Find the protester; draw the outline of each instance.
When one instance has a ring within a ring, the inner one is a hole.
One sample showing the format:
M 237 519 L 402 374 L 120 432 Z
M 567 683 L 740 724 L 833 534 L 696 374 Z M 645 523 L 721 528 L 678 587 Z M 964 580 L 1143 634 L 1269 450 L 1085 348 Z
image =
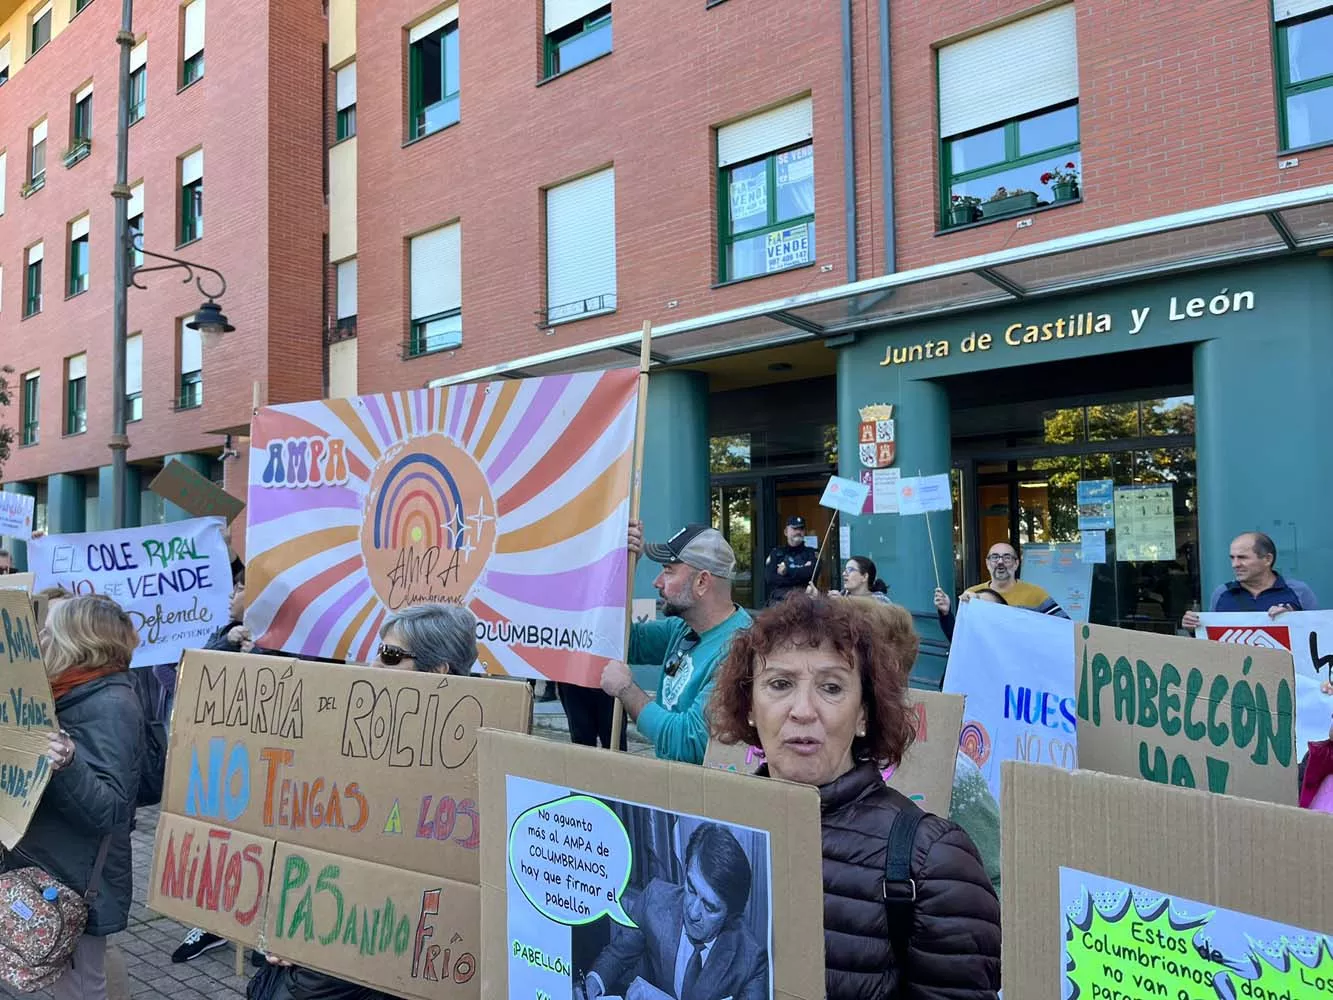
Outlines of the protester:
M 806 520 L 798 515 L 789 518 L 784 530 L 785 544 L 777 546 L 770 551 L 765 562 L 765 576 L 767 587 L 767 603 L 771 605 L 781 600 L 794 591 L 802 590 L 813 580 L 817 567 L 817 553 L 805 544 Z
M 1000 907 L 975 846 L 960 827 L 921 810 L 882 781 L 881 769 L 901 761 L 914 736 L 914 718 L 907 701 L 907 669 L 917 645 L 909 613 L 900 608 L 797 594 L 757 615 L 753 627 L 737 635 L 719 672 L 711 716 L 714 733 L 722 742 L 760 745 L 767 759 L 759 774 L 817 786 L 822 806 L 826 991 L 828 1000 L 875 997 L 933 1000 L 995 1000 L 1000 983 Z M 911 849 L 889 851 L 890 838 L 912 832 Z M 888 867 L 903 869 L 887 878 Z
M 9 575 L 15 572 L 13 567 L 11 554 L 6 550 L 0 548 L 0 575 Z
M 48 756 L 54 772 L 21 841 L 0 860 L 5 871 L 36 865 L 80 896 L 95 888 L 97 892 L 89 904 L 87 925 L 75 948 L 70 968 L 52 985 L 53 1000 L 103 1000 L 107 995 L 106 956 L 108 936 L 126 929 L 133 892 L 130 829 L 138 788 L 144 729 L 140 705 L 128 676 L 129 664 L 140 639 L 136 627 L 118 604 L 103 595 L 63 599 L 48 616 L 39 636 L 60 730 L 49 734 Z
M 1277 549 L 1272 537 L 1262 532 L 1254 531 L 1240 534 L 1231 542 L 1230 561 L 1234 580 L 1216 588 L 1211 595 L 1208 607 L 1211 612 L 1267 612 L 1273 619 L 1285 612 L 1319 610 L 1316 596 L 1308 585 L 1298 580 L 1285 578 L 1276 572 Z M 1199 612 L 1191 610 L 1183 615 L 1182 626 L 1192 632 L 1200 625 Z
M 866 556 L 852 556 L 845 564 L 842 576 L 844 588 L 840 591 L 830 591 L 830 596 L 855 597 L 869 598 L 884 603 L 892 603 L 887 586 L 878 576 L 875 563 Z M 813 596 L 819 592 L 812 582 L 805 590 Z
M 477 658 L 476 620 L 471 611 L 457 605 L 428 604 L 404 608 L 388 617 L 380 630 L 381 641 L 373 666 L 433 673 L 469 675 Z
M 952 641 L 956 624 L 956 617 L 952 610 L 948 596 L 942 589 L 937 588 L 934 595 L 934 603 L 941 628 L 947 640 Z M 972 592 L 972 598 L 998 604 L 1005 605 L 1009 603 L 1003 595 L 988 586 Z
M 960 604 L 972 599 L 979 591 L 990 590 L 1002 596 L 1008 605 L 1064 618 L 1070 617 L 1043 587 L 1019 579 L 1021 557 L 1017 547 L 1007 542 L 998 542 L 991 546 L 987 556 L 987 565 L 990 576 L 989 582 L 976 585 L 963 592 L 958 599 Z M 937 587 L 935 598 L 936 609 L 944 616 L 950 613 L 951 605 L 947 594 Z
M 246 608 L 245 591 L 245 571 L 242 565 L 233 569 L 233 587 L 229 602 L 228 611 L 229 619 L 215 631 L 206 642 L 203 648 L 207 650 L 241 652 L 241 644 L 247 635 L 244 630 L 243 620 Z
M 579 745 L 607 748 L 611 746 L 615 699 L 599 688 L 589 688 L 567 683 L 556 684 L 559 698 L 566 715 L 571 743 Z M 619 749 L 623 751 L 627 746 L 627 730 L 622 726 Z
M 731 583 L 735 568 L 735 553 L 719 531 L 701 524 L 688 525 L 665 543 L 644 546 L 641 521 L 629 525 L 628 545 L 632 552 L 642 552 L 664 567 L 653 583 L 661 597 L 665 620 L 632 624 L 627 660 L 635 664 L 662 664 L 656 701 L 635 683 L 626 662 L 612 661 L 604 668 L 600 687 L 623 703 L 626 714 L 653 745 L 658 758 L 701 764 L 709 737 L 705 712 L 717 667 L 733 635 L 750 624 L 750 615 L 731 600 Z

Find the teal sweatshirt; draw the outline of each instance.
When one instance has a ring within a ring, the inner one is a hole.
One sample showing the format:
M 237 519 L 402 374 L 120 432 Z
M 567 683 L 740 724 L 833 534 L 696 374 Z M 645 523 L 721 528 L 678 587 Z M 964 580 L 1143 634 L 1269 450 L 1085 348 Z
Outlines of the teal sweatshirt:
M 656 756 L 660 759 L 702 764 L 709 738 L 706 710 L 718 666 L 726 654 L 731 635 L 751 624 L 751 617 L 738 606 L 730 617 L 700 635 L 698 644 L 684 654 L 674 676 L 666 676 L 665 666 L 684 642 L 689 629 L 684 621 L 677 618 L 634 624 L 631 630 L 628 661 L 633 664 L 659 664 L 663 667 L 655 700 L 645 706 L 636 723 L 640 731 L 654 746 Z

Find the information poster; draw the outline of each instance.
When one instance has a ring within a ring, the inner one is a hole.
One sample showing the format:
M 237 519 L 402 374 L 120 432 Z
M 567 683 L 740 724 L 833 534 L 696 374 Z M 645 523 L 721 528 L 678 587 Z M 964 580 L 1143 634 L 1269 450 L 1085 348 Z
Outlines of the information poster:
M 1333 937 L 1063 866 L 1059 869 L 1061 910 L 1067 930 L 1064 939 L 1062 968 L 1066 969 L 1065 1000 L 1121 995 L 1129 997 L 1241 997 L 1313 1000 L 1328 995 L 1333 985 Z
M 1078 524 L 1079 531 L 1099 530 L 1104 531 L 1115 527 L 1114 519 L 1113 480 L 1080 480 L 1077 484 Z
M 1176 557 L 1175 523 L 1173 485 L 1141 486 L 1117 487 L 1114 491 L 1114 510 L 1116 537 L 1116 557 L 1118 562 L 1171 561 Z
M 0 705 L 0 843 L 12 849 L 22 838 L 50 779 L 47 733 L 58 728 L 54 704 L 37 638 L 37 630 L 28 592 L 0 589 L 0 671 L 6 686 Z
M 0 536 L 6 536 L 19 541 L 25 541 L 31 538 L 33 526 L 35 499 L 29 495 L 0 491 Z
M 895 468 L 870 470 L 872 482 L 872 512 L 876 514 L 899 514 L 899 484 L 901 477 L 901 470 Z
M 1023 547 L 1022 580 L 1043 587 L 1074 621 L 1081 622 L 1087 621 L 1089 616 L 1093 573 L 1093 564 L 1084 558 L 1085 548 L 1080 544 L 1059 543 L 1055 544 L 1030 544 Z

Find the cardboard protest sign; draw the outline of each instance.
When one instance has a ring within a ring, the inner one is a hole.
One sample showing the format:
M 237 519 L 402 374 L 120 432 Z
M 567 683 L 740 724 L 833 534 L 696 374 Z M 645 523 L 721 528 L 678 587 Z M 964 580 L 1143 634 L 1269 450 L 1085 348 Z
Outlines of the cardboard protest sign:
M 736 900 L 721 930 L 697 927 L 697 934 L 713 933 L 718 961 L 705 964 L 688 996 L 822 999 L 825 994 L 822 919 L 821 839 L 818 794 L 813 787 L 757 779 L 699 767 L 598 751 L 488 730 L 481 737 L 481 801 L 484 815 L 505 817 L 507 836 L 486 839 L 482 849 L 483 975 L 487 996 L 562 997 L 596 981 L 612 997 L 653 987 L 675 997 L 675 957 L 686 916 L 683 905 L 687 860 L 693 842 L 726 859 Z
M 37 627 L 27 593 L 19 590 L 0 590 L 0 674 L 6 686 L 0 705 L 0 844 L 12 849 L 23 836 L 50 778 L 47 733 L 58 728 L 53 700 L 37 638 Z
M 125 609 L 140 631 L 140 644 L 131 663 L 134 668 L 177 662 L 183 650 L 202 646 L 216 629 L 226 622 L 233 581 L 221 518 L 205 518 L 113 531 L 47 536 L 29 543 L 29 562 L 36 574 L 35 590 L 59 585 L 75 594 L 102 594 L 112 597 Z
M 1284 650 L 1267 650 L 1084 624 L 1078 626 L 1076 643 L 1079 762 L 1083 768 L 1174 785 L 1294 805 L 1298 798 L 1294 727 L 1294 679 L 1291 655 Z
M 12 589 L 30 591 L 34 590 L 34 573 L 29 572 L 25 573 L 12 573 L 0 577 L 0 589 Z
M 1333 696 L 1324 693 L 1323 684 L 1333 681 L 1333 612 L 1321 611 L 1286 612 L 1274 620 L 1265 613 L 1203 613 L 1195 637 L 1221 642 L 1264 648 L 1289 650 L 1293 658 L 1295 677 L 1297 756 L 1303 756 L 1310 743 L 1328 739 L 1333 718 Z
M 628 508 L 637 401 L 637 372 L 630 369 L 456 386 L 264 408 L 253 419 L 246 548 L 250 624 L 260 646 L 309 656 L 367 660 L 386 614 L 409 605 L 432 602 L 461 603 L 478 617 L 479 661 L 488 673 L 540 677 L 597 688 L 606 662 L 624 659 Z
M 177 459 L 172 459 L 148 485 L 152 492 L 197 517 L 222 516 L 229 525 L 244 509 L 244 502 L 228 493 L 220 486 Z
M 916 714 L 916 739 L 898 766 L 886 768 L 883 773 L 886 783 L 911 798 L 925 810 L 947 817 L 949 812 L 965 701 L 962 696 L 926 691 L 912 691 L 911 696 Z M 703 766 L 732 772 L 753 773 L 764 760 L 762 748 L 743 745 L 727 745 L 711 740 L 706 751 Z
M 1222 997 L 1292 1000 L 1327 996 L 1333 980 L 1333 896 L 1333 859 L 1308 845 L 1324 843 L 1333 825 L 1327 814 L 1083 771 L 1071 773 L 1008 761 L 1004 766 L 1002 816 L 1004 942 L 1002 958 L 1004 995 L 1030 1000 L 1081 1000 L 1156 997 L 1193 1000 Z
M 0 536 L 7 536 L 19 541 L 26 541 L 32 537 L 35 506 L 35 498 L 29 495 L 0 491 Z
M 1006 760 L 1024 760 L 1073 769 L 1079 763 L 1074 699 L 1073 622 L 1023 609 L 973 600 L 960 606 L 942 689 L 967 697 L 960 743 L 962 750 L 979 766 L 997 800 L 1000 796 L 1000 764 Z

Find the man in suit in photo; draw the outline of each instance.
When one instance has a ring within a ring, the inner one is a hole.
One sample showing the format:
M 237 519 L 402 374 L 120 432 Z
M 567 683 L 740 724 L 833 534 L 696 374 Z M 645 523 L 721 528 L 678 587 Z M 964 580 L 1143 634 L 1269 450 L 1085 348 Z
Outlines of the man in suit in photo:
M 612 939 L 594 964 L 575 1000 L 596 1000 L 605 995 L 621 995 L 630 1000 L 765 1000 L 769 997 L 769 964 L 767 952 L 743 923 L 751 886 L 753 869 L 737 838 L 725 826 L 704 822 L 691 834 L 685 852 L 685 881 L 681 886 L 654 878 L 626 911 L 639 927 L 614 929 Z

